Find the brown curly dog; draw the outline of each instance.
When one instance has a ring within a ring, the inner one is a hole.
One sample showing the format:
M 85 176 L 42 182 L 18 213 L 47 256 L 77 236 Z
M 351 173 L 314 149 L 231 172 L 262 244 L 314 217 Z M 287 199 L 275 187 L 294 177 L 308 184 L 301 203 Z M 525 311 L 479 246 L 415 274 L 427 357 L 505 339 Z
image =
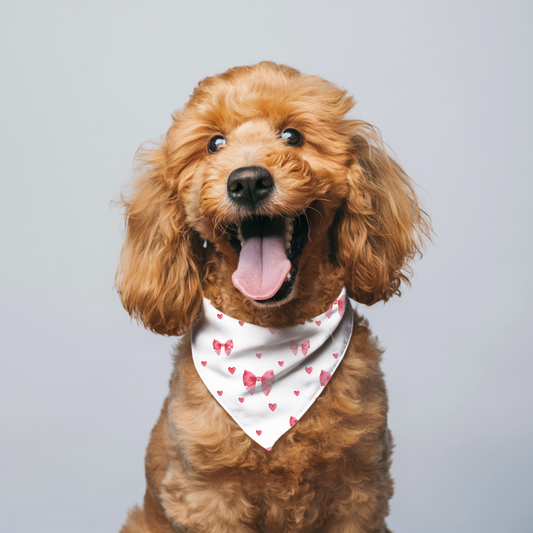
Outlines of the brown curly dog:
M 279 532 L 380 533 L 388 531 L 385 522 L 394 488 L 389 473 L 392 442 L 387 425 L 387 395 L 380 363 L 381 353 L 364 319 L 355 313 L 352 337 L 344 358 L 327 386 L 305 415 L 268 451 L 251 439 L 213 397 L 199 376 L 192 359 L 190 328 L 201 314 L 204 296 L 226 316 L 263 327 L 280 328 L 302 324 L 328 309 L 345 285 L 348 295 L 359 302 L 370 305 L 400 293 L 400 282 L 407 281 L 409 261 L 422 250 L 422 239 L 430 234 L 430 223 L 418 204 L 410 179 L 385 150 L 378 131 L 364 121 L 344 119 L 355 101 L 333 83 L 269 62 L 233 69 L 200 82 L 184 109 L 173 115 L 173 123 L 160 147 L 141 153 L 142 171 L 129 198 L 125 200 L 127 232 L 116 280 L 124 307 L 134 317 L 159 334 L 179 336 L 169 394 L 153 430 L 146 454 L 147 489 L 143 506 L 132 509 L 121 533 L 205 532 L 212 533 Z M 260 270 L 257 292 L 231 280 L 239 265 L 243 224 L 284 238 L 290 273 L 278 267 L 276 255 L 263 271 L 262 258 L 247 258 L 245 267 Z

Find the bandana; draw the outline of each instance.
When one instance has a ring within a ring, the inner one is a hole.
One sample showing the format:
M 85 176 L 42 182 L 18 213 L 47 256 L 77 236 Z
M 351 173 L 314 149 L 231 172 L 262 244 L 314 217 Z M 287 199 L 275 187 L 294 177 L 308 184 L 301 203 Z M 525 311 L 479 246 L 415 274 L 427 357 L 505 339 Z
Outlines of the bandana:
M 198 373 L 208 390 L 248 436 L 268 450 L 286 432 L 295 425 L 322 392 L 343 358 L 352 335 L 355 303 L 347 297 L 344 287 L 339 297 L 326 312 L 301 325 L 279 329 L 266 328 L 233 319 L 219 311 L 205 298 L 203 314 L 198 322 L 193 325 L 191 339 L 193 360 Z

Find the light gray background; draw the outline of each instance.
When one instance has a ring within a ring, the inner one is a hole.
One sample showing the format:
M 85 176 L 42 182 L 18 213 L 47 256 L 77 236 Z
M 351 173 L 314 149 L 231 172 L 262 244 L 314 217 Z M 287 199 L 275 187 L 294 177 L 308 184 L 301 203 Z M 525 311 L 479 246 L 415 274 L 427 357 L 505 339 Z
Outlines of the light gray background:
M 388 304 L 365 310 L 386 350 L 383 365 L 390 395 L 390 423 L 396 442 L 393 470 L 396 487 L 389 524 L 396 533 L 533 532 L 533 461 L 531 312 L 532 218 L 532 3 L 524 1 L 331 1 L 159 1 L 134 1 L 5 2 L 1 9 L 0 166 L 1 171 L 0 384 L 0 530 L 5 532 L 80 533 L 118 531 L 129 506 L 141 500 L 144 490 L 143 454 L 167 389 L 172 341 L 152 334 L 131 323 L 112 287 L 122 236 L 120 212 L 109 204 L 131 177 L 133 155 L 141 142 L 158 139 L 169 128 L 171 111 L 182 106 L 199 80 L 233 66 L 271 59 L 322 76 L 348 89 L 359 102 L 354 115 L 379 127 L 405 169 L 419 185 L 423 204 L 432 216 L 437 237 L 417 266 L 412 289 Z

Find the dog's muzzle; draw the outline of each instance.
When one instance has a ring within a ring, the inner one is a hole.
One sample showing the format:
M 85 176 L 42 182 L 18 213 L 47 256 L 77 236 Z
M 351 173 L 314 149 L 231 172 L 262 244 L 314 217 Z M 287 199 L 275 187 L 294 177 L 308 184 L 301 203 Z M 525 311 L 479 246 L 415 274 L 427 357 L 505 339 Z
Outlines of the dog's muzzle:
M 265 203 L 270 197 L 275 188 L 274 179 L 266 168 L 259 166 L 237 168 L 232 171 L 227 181 L 227 193 L 232 202 L 238 205 L 244 215 L 243 220 L 232 229 L 234 235 L 230 241 L 239 256 L 237 269 L 232 274 L 233 285 L 246 297 L 257 302 L 273 302 L 285 299 L 291 292 L 294 285 L 297 268 L 297 261 L 307 241 L 309 228 L 307 224 L 307 218 L 303 216 L 292 218 L 259 214 Z

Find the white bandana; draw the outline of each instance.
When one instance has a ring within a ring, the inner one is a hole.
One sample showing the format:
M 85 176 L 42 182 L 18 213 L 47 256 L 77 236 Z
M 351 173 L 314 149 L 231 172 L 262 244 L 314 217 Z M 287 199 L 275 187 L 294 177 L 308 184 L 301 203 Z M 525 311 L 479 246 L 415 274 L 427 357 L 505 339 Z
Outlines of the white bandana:
M 204 298 L 204 311 L 199 321 L 193 325 L 191 340 L 194 364 L 203 382 L 214 397 L 248 435 L 269 451 L 274 443 L 299 420 L 321 393 L 344 356 L 352 334 L 355 302 L 347 298 L 344 287 L 339 297 L 325 313 L 302 325 L 279 329 L 266 328 L 236 320 L 218 311 L 208 300 Z

